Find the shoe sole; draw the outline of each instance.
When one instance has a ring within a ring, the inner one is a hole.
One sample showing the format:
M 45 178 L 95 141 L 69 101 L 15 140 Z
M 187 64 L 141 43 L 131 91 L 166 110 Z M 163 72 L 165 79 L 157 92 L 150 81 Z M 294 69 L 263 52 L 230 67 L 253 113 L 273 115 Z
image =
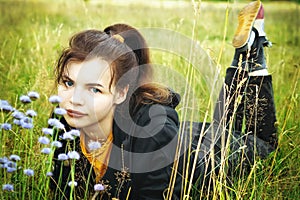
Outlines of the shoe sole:
M 238 17 L 238 26 L 234 35 L 232 43 L 234 48 L 240 48 L 246 45 L 247 42 L 249 37 L 255 20 L 259 11 L 261 4 L 261 2 L 260 1 L 256 1 L 250 3 L 241 10 Z

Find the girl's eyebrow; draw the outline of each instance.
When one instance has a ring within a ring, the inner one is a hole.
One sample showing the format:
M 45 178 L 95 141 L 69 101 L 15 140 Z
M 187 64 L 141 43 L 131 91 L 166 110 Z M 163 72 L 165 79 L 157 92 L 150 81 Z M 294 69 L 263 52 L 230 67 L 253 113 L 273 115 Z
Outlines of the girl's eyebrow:
M 73 81 L 69 76 L 65 75 L 64 76 L 63 74 L 62 79 L 65 79 Z
M 85 85 L 90 86 L 96 86 L 104 88 L 105 87 L 101 84 L 97 83 L 89 83 Z
M 88 83 L 85 85 L 90 86 L 96 87 L 94 86 L 105 88 L 102 84 L 98 83 Z M 75 82 L 69 77 L 70 76 L 64 75 L 63 74 L 62 79 L 69 80 Z

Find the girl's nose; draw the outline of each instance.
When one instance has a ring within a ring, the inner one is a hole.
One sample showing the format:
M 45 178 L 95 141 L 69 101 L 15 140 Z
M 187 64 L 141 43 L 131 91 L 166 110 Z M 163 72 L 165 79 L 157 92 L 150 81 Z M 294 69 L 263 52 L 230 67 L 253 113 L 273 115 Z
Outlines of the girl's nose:
M 74 105 L 82 105 L 84 104 L 83 93 L 84 92 L 80 91 L 80 89 L 75 89 L 74 91 L 73 89 L 72 97 L 71 95 L 70 102 Z

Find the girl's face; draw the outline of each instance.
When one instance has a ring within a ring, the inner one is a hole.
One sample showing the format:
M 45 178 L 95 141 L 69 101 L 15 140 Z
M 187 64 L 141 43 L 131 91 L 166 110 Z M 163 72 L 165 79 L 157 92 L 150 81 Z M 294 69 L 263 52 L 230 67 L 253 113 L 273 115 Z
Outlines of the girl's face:
M 85 130 L 91 132 L 95 132 L 99 131 L 104 132 L 111 131 L 114 111 L 116 105 L 122 103 L 126 98 L 127 92 L 125 88 L 123 91 L 117 91 L 113 84 L 109 89 L 111 78 L 110 66 L 106 61 L 96 58 L 91 60 L 82 62 L 73 62 L 69 63 L 63 75 L 62 81 L 59 85 L 58 90 L 58 95 L 63 99 L 59 106 L 62 108 L 66 109 L 67 113 L 64 117 L 70 126 Z

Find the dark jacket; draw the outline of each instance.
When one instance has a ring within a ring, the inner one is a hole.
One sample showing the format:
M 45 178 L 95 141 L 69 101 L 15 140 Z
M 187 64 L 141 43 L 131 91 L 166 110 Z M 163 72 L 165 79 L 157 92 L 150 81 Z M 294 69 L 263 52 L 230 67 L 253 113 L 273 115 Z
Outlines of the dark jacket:
M 218 174 L 221 161 L 222 143 L 222 141 L 230 141 L 229 146 L 231 150 L 226 158 L 229 165 L 229 169 L 228 174 L 233 174 L 232 169 L 238 169 L 237 165 L 241 163 L 246 167 L 251 165 L 254 160 L 254 149 L 256 149 L 259 156 L 266 157 L 273 149 L 263 141 L 251 135 L 242 135 L 236 132 L 229 135 L 224 128 L 215 123 L 204 124 L 197 122 L 183 122 L 179 124 L 178 116 L 175 108 L 179 101 L 175 99 L 170 105 L 146 104 L 140 106 L 131 118 L 115 118 L 113 126 L 113 145 L 110 157 L 108 169 L 100 182 L 106 188 L 98 194 L 97 199 L 110 199 L 114 197 L 122 200 L 125 199 L 161 199 L 166 195 L 170 179 L 177 146 L 181 143 L 181 150 L 178 157 L 178 168 L 172 195 L 172 199 L 180 199 L 182 183 L 182 176 L 189 178 L 193 162 L 197 156 L 193 179 L 193 183 L 202 189 L 202 186 L 212 189 L 210 180 L 212 175 Z M 95 193 L 94 189 L 95 181 L 95 174 L 89 162 L 81 152 L 80 143 L 79 137 L 73 141 L 67 142 L 59 138 L 64 132 L 58 131 L 53 138 L 59 140 L 63 143 L 63 147 L 55 150 L 53 161 L 53 178 L 50 185 L 55 199 L 69 199 L 71 188 L 67 185 L 71 179 L 71 161 L 60 161 L 56 159 L 60 153 L 66 153 L 74 148 L 80 155 L 80 159 L 75 161 L 75 181 L 79 184 L 75 187 L 73 195 L 76 199 L 90 199 Z M 189 171 L 185 168 L 189 161 Z M 62 117 L 61 121 L 65 124 L 67 124 Z M 66 127 L 68 131 L 71 127 Z M 242 163 L 240 158 L 244 158 Z M 197 147 L 199 141 L 199 149 Z M 213 152 L 213 160 L 211 152 Z
M 179 125 L 178 116 L 175 107 L 179 102 L 174 101 L 169 105 L 145 104 L 140 106 L 131 119 L 115 119 L 113 125 L 113 145 L 110 157 L 108 168 L 100 183 L 105 186 L 105 190 L 98 195 L 98 199 L 110 199 L 114 197 L 121 199 L 125 199 L 129 194 L 130 199 L 163 199 L 163 193 L 168 187 L 178 139 L 178 133 Z M 80 159 L 75 161 L 75 180 L 77 183 L 73 194 L 77 199 L 89 198 L 94 195 L 95 175 L 89 162 L 81 152 L 79 137 L 73 141 L 67 142 L 61 139 L 57 139 L 63 143 L 63 147 L 55 150 L 53 161 L 53 179 L 50 186 L 52 188 L 55 199 L 68 199 L 71 189 L 68 184 L 71 180 L 71 161 L 60 161 L 56 159 L 60 153 L 66 153 L 73 148 L 80 153 Z M 63 131 L 58 131 L 54 138 L 59 138 L 63 133 Z M 179 187 L 175 187 L 174 195 L 179 192 Z M 65 124 L 67 124 L 62 117 L 61 121 Z

